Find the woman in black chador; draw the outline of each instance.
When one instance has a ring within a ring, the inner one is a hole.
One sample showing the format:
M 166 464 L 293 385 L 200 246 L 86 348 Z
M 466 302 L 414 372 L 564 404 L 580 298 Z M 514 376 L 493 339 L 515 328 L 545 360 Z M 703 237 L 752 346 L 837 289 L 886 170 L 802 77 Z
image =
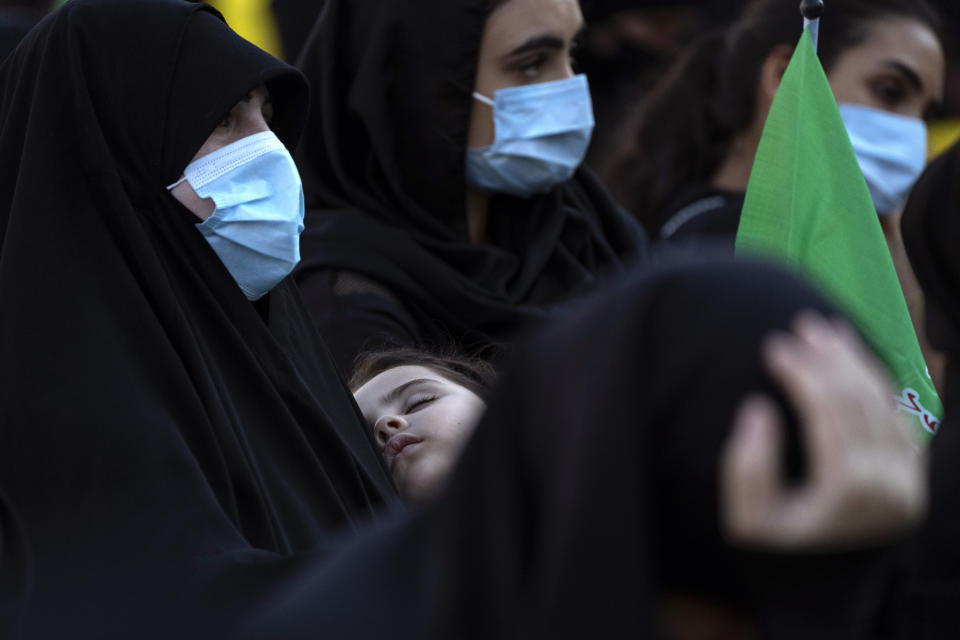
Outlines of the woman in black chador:
M 296 276 L 307 304 L 339 365 L 348 370 L 358 352 L 383 346 L 458 346 L 473 351 L 512 338 L 521 327 L 550 316 L 558 304 L 594 288 L 603 275 L 624 270 L 645 248 L 645 235 L 639 225 L 609 197 L 589 171 L 580 167 L 593 125 L 587 82 L 571 68 L 571 49 L 583 21 L 577 0 L 419 0 L 399 3 L 389 0 L 330 0 L 299 61 L 315 92 L 305 136 L 297 155 L 307 198 L 307 229 L 303 237 L 303 261 Z
M 180 623 L 156 617 L 200 605 L 209 612 L 233 606 L 224 594 L 248 591 L 242 572 L 270 571 L 268 561 L 320 547 L 333 532 L 354 530 L 395 499 L 394 487 L 290 281 L 284 280 L 252 302 L 270 284 L 250 279 L 239 264 L 256 256 L 226 245 L 235 212 L 224 206 L 214 215 L 179 195 L 187 184 L 201 185 L 194 171 L 170 193 L 194 157 L 232 138 L 258 131 L 268 117 L 275 135 L 268 157 L 280 159 L 272 179 L 283 173 L 284 144 L 294 146 L 306 115 L 307 86 L 299 72 L 237 37 L 209 6 L 173 0 L 73 0 L 39 25 L 0 69 L 0 456 L 0 484 L 21 516 L 34 554 L 28 637 L 144 637 Z M 290 241 L 269 261 L 256 262 L 257 271 L 282 269 Z M 300 194 L 297 181 L 291 199 L 296 218 Z M 129 621 L 140 621 L 147 629 L 130 629 Z M 260 219 L 263 230 L 278 228 Z
M 816 555 L 817 561 L 740 554 L 720 534 L 719 457 L 738 403 L 751 390 L 771 389 L 759 356 L 761 339 L 770 329 L 785 328 L 800 308 L 828 309 L 807 287 L 780 272 L 712 262 L 674 265 L 630 280 L 526 351 L 470 443 L 445 493 L 416 511 L 405 512 L 350 394 L 338 376 L 286 273 L 295 265 L 302 201 L 288 147 L 295 143 L 305 111 L 306 88 L 301 75 L 236 36 L 208 6 L 175 0 L 72 0 L 38 26 L 0 69 L 0 535 L 0 638 L 58 638 L 532 638 L 652 636 L 658 627 L 659 595 L 673 595 L 667 629 L 686 619 L 816 637 L 856 637 L 875 610 L 879 548 L 856 556 Z M 849 458 L 884 462 L 864 487 L 894 514 L 841 536 L 847 546 L 899 530 L 918 516 L 919 466 L 880 403 L 856 401 L 884 396 L 880 383 L 792 390 L 800 408 L 827 409 L 855 407 L 842 441 L 828 441 L 834 472 Z M 782 521 L 735 509 L 730 529 L 753 543 L 765 539 L 763 525 Z M 792 427 L 787 458 L 802 463 Z M 844 475 L 809 473 L 813 487 Z M 869 446 L 859 452 L 856 435 L 867 426 Z M 800 358 L 786 370 L 811 372 Z M 807 467 L 823 470 L 815 449 Z M 900 477 L 907 489 L 889 492 Z

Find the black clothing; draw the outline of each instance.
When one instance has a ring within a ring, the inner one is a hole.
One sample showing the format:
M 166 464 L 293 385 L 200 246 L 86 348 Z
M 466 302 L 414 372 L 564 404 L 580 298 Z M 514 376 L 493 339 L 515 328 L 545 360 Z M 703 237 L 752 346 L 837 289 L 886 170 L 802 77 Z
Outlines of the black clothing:
M 925 295 L 925 321 L 928 337 L 933 347 L 948 355 L 944 420 L 930 445 L 931 465 L 931 505 L 928 520 L 915 545 L 906 587 L 897 604 L 901 612 L 897 637 L 923 640 L 954 638 L 960 626 L 960 521 L 957 508 L 960 503 L 960 375 L 960 253 L 957 248 L 957 240 L 960 236 L 960 145 L 956 145 L 930 165 L 913 189 L 902 218 L 903 239 L 914 271 Z
M 955 242 L 960 235 L 960 187 L 957 179 L 960 174 L 960 144 L 955 146 L 932 163 L 914 187 L 904 212 L 901 223 L 904 242 L 911 264 L 925 295 L 928 337 L 934 347 L 953 356 L 960 355 L 960 253 Z
M 29 596 L 31 583 L 31 566 L 32 558 L 21 521 L 6 496 L 0 491 L 0 631 L 4 638 L 18 638 L 22 630 L 24 606 Z
M 271 6 L 277 25 L 283 50 L 284 59 L 291 62 L 295 61 L 299 56 L 315 22 L 322 10 L 325 0 L 271 0 Z
M 745 196 L 744 192 L 738 192 L 702 185 L 682 189 L 677 197 L 665 208 L 655 229 L 650 230 L 658 241 L 680 241 L 692 239 L 708 239 L 715 242 L 728 242 L 732 245 L 737 233 Z
M 23 8 L 12 8 L 0 7 L 0 63 L 9 54 L 29 31 L 42 17 L 42 12 Z
M 254 307 L 196 228 L 197 218 L 166 192 L 222 117 L 255 87 L 265 82 L 273 96 L 275 132 L 289 147 L 296 143 L 306 110 L 307 88 L 300 73 L 237 37 L 208 6 L 174 0 L 73 0 L 41 22 L 0 69 L 0 486 L 18 512 L 32 552 L 32 593 L 25 615 L 26 638 L 176 636 L 190 616 L 231 610 L 234 593 L 252 589 L 253 574 L 293 553 L 319 549 L 336 531 L 356 529 L 396 500 L 391 479 L 291 282 L 283 282 Z
M 300 266 L 295 275 L 309 307 L 340 364 L 348 369 L 359 343 L 458 345 L 472 351 L 512 337 L 515 330 L 553 315 L 554 306 L 595 287 L 604 274 L 621 271 L 644 251 L 646 237 L 636 221 L 608 196 L 595 178 L 585 170 L 547 194 L 528 199 L 494 196 L 489 203 L 488 244 L 471 244 L 467 237 L 465 214 L 465 150 L 478 50 L 490 4 L 489 0 L 422 0 L 400 3 L 389 0 L 329 0 L 299 62 L 316 93 L 308 126 L 297 156 L 309 202 Z M 341 278 L 362 283 L 363 295 L 333 290 Z

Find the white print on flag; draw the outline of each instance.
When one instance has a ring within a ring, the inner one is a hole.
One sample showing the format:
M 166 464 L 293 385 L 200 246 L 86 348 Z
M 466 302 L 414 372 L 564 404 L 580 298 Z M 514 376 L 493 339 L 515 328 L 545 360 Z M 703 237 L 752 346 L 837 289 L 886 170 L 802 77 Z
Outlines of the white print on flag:
M 938 419 L 921 405 L 919 401 L 919 395 L 913 388 L 906 388 L 901 392 L 901 396 L 895 398 L 896 403 L 898 408 L 905 412 L 919 417 L 925 429 L 932 434 L 936 433 L 940 423 Z

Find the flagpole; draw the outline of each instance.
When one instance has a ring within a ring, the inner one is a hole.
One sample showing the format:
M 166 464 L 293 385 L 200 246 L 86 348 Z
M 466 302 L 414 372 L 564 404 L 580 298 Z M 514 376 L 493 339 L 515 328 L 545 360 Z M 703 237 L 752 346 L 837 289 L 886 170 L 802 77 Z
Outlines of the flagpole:
M 820 19 L 824 11 L 824 4 L 823 0 L 801 0 L 800 7 L 800 11 L 804 19 L 804 29 L 809 27 L 813 41 L 814 51 L 817 51 L 819 36 Z

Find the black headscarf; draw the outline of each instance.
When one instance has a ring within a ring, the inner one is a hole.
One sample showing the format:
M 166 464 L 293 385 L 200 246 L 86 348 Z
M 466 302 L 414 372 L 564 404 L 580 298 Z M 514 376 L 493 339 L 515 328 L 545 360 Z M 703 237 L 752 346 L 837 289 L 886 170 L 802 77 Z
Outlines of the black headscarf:
M 944 420 L 930 446 L 931 462 L 931 505 L 929 518 L 916 543 L 904 593 L 898 603 L 898 637 L 914 639 L 935 639 L 953 637 L 960 625 L 960 518 L 957 511 L 960 506 L 960 352 L 960 212 L 960 145 L 956 145 L 931 164 L 914 187 L 904 212 L 901 223 L 904 242 L 911 264 L 925 295 L 925 321 L 928 338 L 933 346 L 948 355 Z
M 317 18 L 322 10 L 325 0 L 271 0 L 271 8 L 277 24 L 283 50 L 284 59 L 292 62 L 298 58 Z
M 176 0 L 72 0 L 37 26 L 0 69 L 0 488 L 18 510 L 33 551 L 33 591 L 27 616 L 31 638 L 64 637 L 55 630 L 107 637 L 131 620 L 154 625 L 157 636 L 178 622 L 159 620 L 162 605 L 229 607 L 231 602 L 210 585 L 227 581 L 231 568 L 321 547 L 332 532 L 355 529 L 394 499 L 393 486 L 349 393 L 342 384 L 291 283 L 284 281 L 255 307 L 245 297 L 195 226 L 198 220 L 166 191 L 232 105 L 265 82 L 275 102 L 274 130 L 289 148 L 296 143 L 306 113 L 307 87 L 300 73 L 236 36 L 210 7 Z M 252 586 L 240 578 L 231 586 L 236 593 Z M 147 637 L 129 630 L 123 637 Z
M 321 272 L 340 269 L 360 274 L 386 288 L 413 316 L 423 341 L 440 341 L 449 336 L 470 347 L 505 337 L 523 323 L 549 314 L 551 306 L 594 287 L 601 274 L 622 269 L 646 246 L 643 231 L 608 195 L 587 169 L 549 193 L 526 200 L 499 195 L 490 200 L 488 222 L 489 244 L 472 244 L 467 240 L 465 216 L 465 151 L 477 59 L 491 0 L 329 0 L 299 62 L 317 95 L 297 158 L 308 198 L 307 228 L 302 241 L 303 260 L 297 275 L 311 310 L 321 315 L 329 310 L 311 302 L 309 282 Z

